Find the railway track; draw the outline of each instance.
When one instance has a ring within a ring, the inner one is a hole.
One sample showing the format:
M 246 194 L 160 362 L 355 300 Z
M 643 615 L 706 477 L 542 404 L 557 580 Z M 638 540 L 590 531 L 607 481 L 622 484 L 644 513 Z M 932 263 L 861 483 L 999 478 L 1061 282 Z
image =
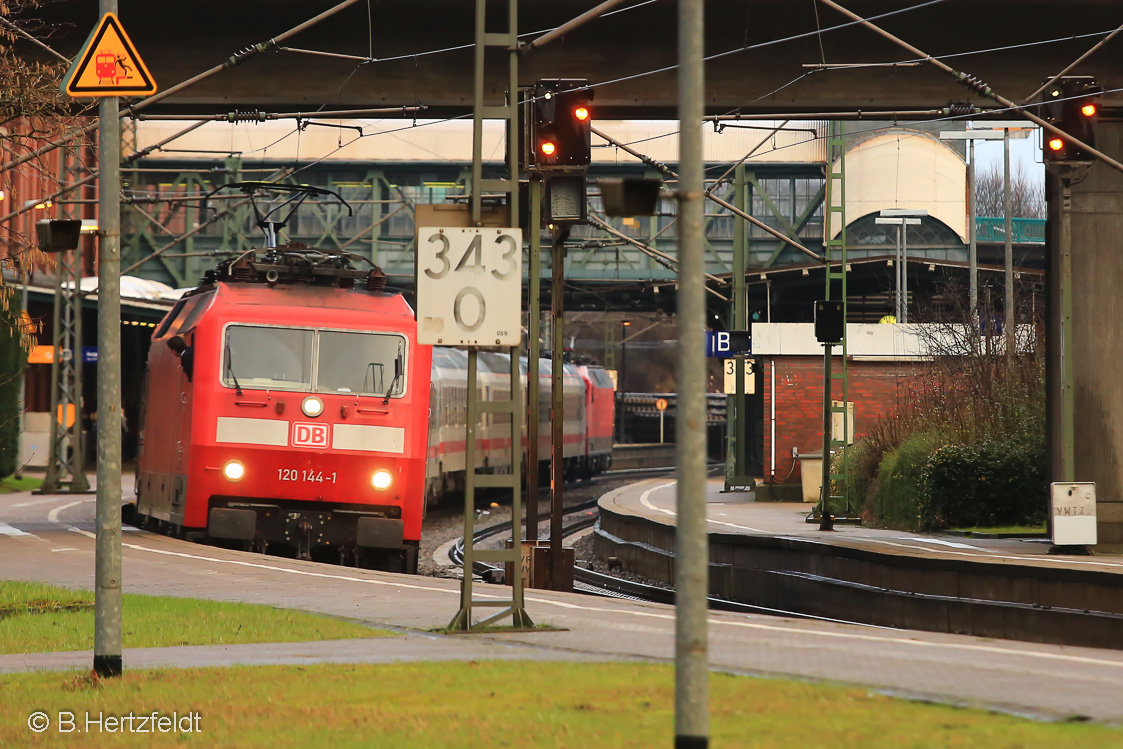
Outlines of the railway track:
M 593 483 L 609 479 L 618 479 L 633 476 L 639 477 L 666 474 L 672 472 L 675 468 L 667 466 L 613 470 L 606 471 L 591 479 L 586 483 Z M 476 543 L 511 530 L 511 521 L 504 521 L 478 530 L 473 536 Z M 449 549 L 449 559 L 456 565 L 463 565 L 464 538 L 460 537 Z M 589 510 L 596 507 L 599 497 L 564 508 L 566 515 Z M 597 518 L 591 517 L 582 526 L 579 521 L 563 528 L 564 535 L 569 536 L 592 525 Z M 500 568 L 477 562 L 473 569 L 478 574 L 488 574 Z M 550 513 L 539 513 L 538 522 L 550 520 Z M 567 489 L 579 486 L 576 482 L 566 484 Z
M 674 470 L 673 466 L 612 470 L 606 471 L 591 479 L 588 484 L 609 479 L 618 479 L 633 476 L 640 477 L 667 474 Z M 473 537 L 476 544 L 484 540 L 511 530 L 511 521 L 503 521 L 478 530 Z M 596 520 L 595 516 L 563 526 L 563 534 L 567 537 L 594 524 Z M 456 565 L 463 565 L 464 538 L 460 537 L 449 549 L 449 559 Z M 597 506 L 598 497 L 565 508 L 565 515 L 587 511 Z M 500 568 L 495 566 L 477 562 L 473 570 L 476 574 L 485 575 L 491 574 Z M 550 519 L 550 513 L 539 513 L 538 519 L 540 523 Z M 568 483 L 565 488 L 570 489 L 578 484 Z
M 676 602 L 673 588 L 644 583 L 574 565 L 574 592 L 610 598 L 660 603 L 672 605 Z M 893 630 L 898 628 L 877 626 L 854 621 L 813 615 L 801 612 L 743 603 L 710 596 L 708 602 L 710 609 L 740 613 L 766 614 L 784 617 L 841 623 Z M 563 525 L 563 540 L 598 524 L 598 515 L 586 515 Z M 511 531 L 512 521 L 504 521 L 480 529 L 473 536 L 474 544 Z M 485 580 L 498 578 L 502 573 L 502 567 L 475 561 L 472 572 Z M 464 561 L 464 538 L 460 537 L 449 549 L 449 558 L 456 565 L 462 566 Z M 576 504 L 566 508 L 565 516 L 588 511 L 596 507 L 600 498 Z M 632 474 L 668 473 L 671 468 L 653 469 L 647 468 L 614 472 L 618 475 Z M 549 519 L 549 513 L 539 513 L 539 523 Z

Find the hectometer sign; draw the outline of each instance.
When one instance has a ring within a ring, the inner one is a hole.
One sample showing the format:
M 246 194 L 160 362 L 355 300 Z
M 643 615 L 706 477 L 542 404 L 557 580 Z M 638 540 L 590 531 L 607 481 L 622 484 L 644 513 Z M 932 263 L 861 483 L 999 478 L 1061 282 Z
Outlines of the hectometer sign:
M 513 346 L 521 343 L 522 235 L 519 228 L 503 228 L 419 227 L 417 238 L 417 263 L 416 272 L 418 339 L 421 344 L 453 346 Z

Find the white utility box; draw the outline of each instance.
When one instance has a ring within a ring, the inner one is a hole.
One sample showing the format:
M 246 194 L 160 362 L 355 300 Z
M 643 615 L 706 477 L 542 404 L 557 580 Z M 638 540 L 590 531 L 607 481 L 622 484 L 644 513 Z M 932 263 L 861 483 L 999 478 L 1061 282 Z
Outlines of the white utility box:
M 802 453 L 797 457 L 800 463 L 802 494 L 804 503 L 817 503 L 820 499 L 822 480 L 822 452 Z
M 1090 546 L 1097 544 L 1097 526 L 1095 482 L 1084 482 L 1068 483 L 1056 482 L 1051 484 L 1050 511 L 1052 522 L 1052 544 L 1059 546 Z

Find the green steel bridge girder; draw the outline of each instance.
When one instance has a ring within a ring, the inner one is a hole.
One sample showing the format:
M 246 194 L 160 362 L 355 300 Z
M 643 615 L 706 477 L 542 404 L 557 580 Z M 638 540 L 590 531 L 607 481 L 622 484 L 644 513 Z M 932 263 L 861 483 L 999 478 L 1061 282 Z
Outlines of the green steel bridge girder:
M 423 176 L 400 183 L 402 175 L 389 176 L 384 169 L 365 169 L 360 177 L 349 167 L 346 176 L 329 170 L 310 177 L 308 182 L 340 191 L 356 209 L 356 217 L 348 219 L 342 208 L 327 201 L 307 201 L 286 233 L 287 240 L 325 249 L 354 251 L 380 265 L 400 286 L 414 275 L 413 205 L 418 202 L 443 202 L 451 194 L 467 195 L 470 188 L 470 171 L 464 167 L 448 173 L 445 181 L 426 181 Z M 125 267 L 145 258 L 134 274 L 177 287 L 189 286 L 221 260 L 260 245 L 260 233 L 254 224 L 252 207 L 235 197 L 213 202 L 205 217 L 198 201 L 126 204 L 123 256 Z M 672 267 L 591 227 L 576 226 L 569 242 L 567 278 L 672 281 L 676 273 Z M 179 197 L 205 194 L 224 182 L 258 178 L 269 169 L 243 170 L 240 158 L 227 158 L 221 169 L 161 168 L 152 160 L 130 175 L 133 190 Z M 813 213 L 821 213 L 822 187 L 809 204 L 783 213 L 777 206 L 779 200 L 765 194 L 767 177 L 773 185 L 788 182 L 789 209 L 796 179 L 822 181 L 813 169 L 786 167 L 768 170 L 751 185 L 764 220 L 792 236 L 804 227 Z M 639 241 L 673 256 L 675 252 L 674 201 L 665 200 L 659 215 L 630 220 L 604 217 L 598 197 L 591 198 L 589 212 Z M 734 217 L 723 207 L 712 204 L 706 219 L 706 270 L 714 275 L 731 272 Z M 757 230 L 749 265 L 761 267 L 797 260 L 798 254 L 786 252 L 786 245 Z M 714 191 L 721 197 L 732 199 L 733 185 L 728 183 Z M 801 241 L 814 247 L 817 241 L 803 236 Z M 215 218 L 222 209 L 229 211 L 220 218 Z
M 384 169 L 362 168 L 322 172 L 307 181 L 339 191 L 355 210 L 354 217 L 327 201 L 307 201 L 286 233 L 288 240 L 324 249 L 353 251 L 382 266 L 395 286 L 411 286 L 414 273 L 413 204 L 420 202 L 442 202 L 468 192 L 469 170 L 456 168 L 435 181 L 416 176 L 407 180 Z M 254 224 L 252 209 L 236 197 L 212 204 L 230 212 L 216 221 L 214 209 L 204 218 L 199 201 L 129 204 L 125 206 L 124 267 L 148 257 L 132 274 L 178 287 L 194 285 L 205 271 L 225 258 L 260 246 L 260 232 Z M 821 251 L 823 179 L 812 171 L 758 167 L 746 171 L 747 201 L 751 214 L 815 251 Z M 574 280 L 671 281 L 676 277 L 673 267 L 591 226 L 575 226 L 568 243 L 566 277 Z M 181 196 L 205 194 L 226 181 L 257 178 L 262 169 L 244 176 L 240 159 L 228 158 L 222 169 L 226 176 L 220 180 L 211 169 L 170 170 L 155 178 L 141 172 L 130 174 L 133 188 Z M 598 197 L 590 198 L 589 212 L 637 241 L 675 257 L 674 202 L 665 199 L 657 216 L 628 219 L 604 217 Z M 717 276 L 733 271 L 734 217 L 721 205 L 709 203 L 706 220 L 706 271 Z M 806 258 L 792 247 L 751 226 L 747 268 L 773 268 L 806 262 Z M 1012 231 L 1015 244 L 1032 246 L 1043 243 L 1043 220 L 1015 218 Z M 977 238 L 983 243 L 1004 241 L 1003 219 L 980 217 L 977 224 Z M 715 189 L 716 195 L 734 203 L 732 182 Z M 853 248 L 851 257 L 878 252 L 872 248 Z M 549 258 L 544 258 L 544 272 L 549 272 Z M 210 217 L 212 223 L 192 232 Z

